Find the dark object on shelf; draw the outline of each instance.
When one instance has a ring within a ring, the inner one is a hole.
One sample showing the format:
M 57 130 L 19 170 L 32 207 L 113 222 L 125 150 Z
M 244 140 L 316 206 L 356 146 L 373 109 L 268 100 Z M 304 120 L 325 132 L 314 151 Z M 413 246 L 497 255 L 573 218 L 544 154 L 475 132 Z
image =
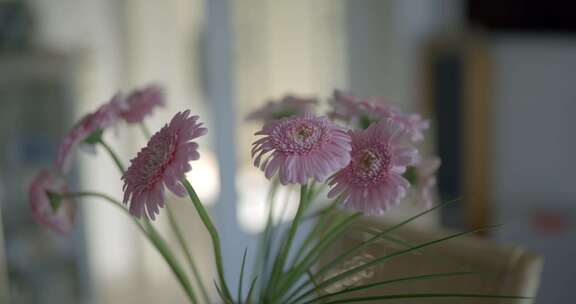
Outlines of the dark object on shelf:
M 474 0 L 468 0 L 466 3 L 466 14 L 468 24 L 474 27 L 479 27 L 496 32 L 514 32 L 537 33 L 576 33 L 576 2 L 572 1 L 552 1 L 530 0 L 504 0 L 496 1 Z
M 442 165 L 438 171 L 438 190 L 442 201 L 449 201 L 460 197 L 462 202 L 442 208 L 442 222 L 445 226 L 455 229 L 479 228 L 491 224 L 491 184 L 489 179 L 491 175 L 490 142 L 490 120 L 491 64 L 488 50 L 481 36 L 468 35 L 464 37 L 448 37 L 434 40 L 425 51 L 423 69 L 425 106 L 434 122 L 434 131 L 437 142 L 437 153 L 442 160 Z

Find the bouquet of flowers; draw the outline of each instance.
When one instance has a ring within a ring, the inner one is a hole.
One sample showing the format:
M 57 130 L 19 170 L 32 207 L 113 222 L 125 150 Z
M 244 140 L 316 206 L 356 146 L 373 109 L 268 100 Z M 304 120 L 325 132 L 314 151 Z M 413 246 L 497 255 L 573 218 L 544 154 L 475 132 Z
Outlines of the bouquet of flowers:
M 423 139 L 423 131 L 428 128 L 428 122 L 415 113 L 405 113 L 378 98 L 359 98 L 337 90 L 329 100 L 330 110 L 324 117 L 314 115 L 318 100 L 291 96 L 272 102 L 249 115 L 248 119 L 264 123 L 252 148 L 253 164 L 262 170 L 271 183 L 269 192 L 270 214 L 258 248 L 255 271 L 249 277 L 245 277 L 246 250 L 243 256 L 238 285 L 234 293 L 226 280 L 218 231 L 191 183 L 184 177 L 200 157 L 195 140 L 208 132 L 199 119 L 188 110 L 178 113 L 158 131 L 150 136 L 143 120 L 157 108 L 165 105 L 164 91 L 160 86 L 152 85 L 134 91 L 126 95 L 118 94 L 91 114 L 84 116 L 67 134 L 59 147 L 53 168 L 39 172 L 31 184 L 29 192 L 31 212 L 38 222 L 59 233 L 66 234 L 72 229 L 76 211 L 76 202 L 85 197 L 96 197 L 113 204 L 130 216 L 136 226 L 158 251 L 172 271 L 191 303 L 341 303 L 416 298 L 484 298 L 521 299 L 515 296 L 470 294 L 385 294 L 375 297 L 360 297 L 355 293 L 393 283 L 474 274 L 470 272 L 438 273 L 391 279 L 378 282 L 363 282 L 368 270 L 386 261 L 474 231 L 459 233 L 437 240 L 417 245 L 407 245 L 403 250 L 374 257 L 362 255 L 363 250 L 400 227 L 441 206 L 432 207 L 430 191 L 435 184 L 434 174 L 440 163 L 436 157 L 421 157 L 416 144 Z M 102 145 L 121 172 L 124 194 L 121 200 L 99 192 L 70 190 L 66 182 L 72 158 L 80 146 Z M 217 295 L 212 299 L 180 228 L 165 197 L 166 190 L 180 197 L 188 196 L 211 238 L 217 276 L 214 280 Z M 377 230 L 372 236 L 329 261 L 318 262 L 332 246 L 363 214 L 381 215 L 401 202 L 410 192 L 427 206 L 427 210 L 385 230 Z M 121 122 L 140 125 L 149 141 L 126 167 L 103 136 L 107 130 Z M 295 216 L 286 228 L 274 222 L 272 215 L 275 196 L 280 186 L 299 185 L 300 198 Z M 166 211 L 173 231 L 179 243 L 179 248 L 172 248 L 154 226 L 154 221 L 163 207 Z M 316 221 L 300 243 L 295 241 L 296 233 L 302 233 L 301 223 L 309 218 Z M 180 261 L 175 253 L 177 249 L 182 250 L 185 262 Z M 335 212 L 346 208 L 351 212 Z

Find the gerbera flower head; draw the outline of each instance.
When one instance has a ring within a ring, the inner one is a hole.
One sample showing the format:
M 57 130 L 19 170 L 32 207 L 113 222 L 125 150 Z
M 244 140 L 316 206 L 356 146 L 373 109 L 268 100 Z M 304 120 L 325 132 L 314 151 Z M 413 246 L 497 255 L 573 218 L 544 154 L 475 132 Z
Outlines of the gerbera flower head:
M 53 171 L 45 170 L 41 170 L 32 182 L 29 188 L 29 204 L 32 215 L 37 222 L 60 234 L 68 234 L 72 229 L 76 213 L 76 204 L 68 198 L 62 198 L 60 194 L 67 192 L 67 185 L 63 178 Z
M 336 90 L 333 97 L 330 102 L 332 106 L 332 111 L 328 114 L 331 119 L 341 120 L 361 129 L 365 129 L 373 123 L 385 119 L 391 119 L 404 128 L 406 134 L 411 141 L 415 142 L 423 139 L 423 131 L 429 128 L 429 122 L 416 113 L 404 113 L 397 107 L 392 105 L 381 97 L 373 97 L 362 99 L 352 95 Z
M 249 114 L 246 119 L 249 120 L 254 120 L 266 122 L 277 119 L 285 118 L 291 116 L 298 115 L 302 115 L 306 113 L 311 113 L 318 102 L 318 100 L 314 98 L 309 98 L 299 97 L 292 95 L 287 95 L 278 101 L 270 101 L 259 109 Z
M 123 203 L 130 203 L 129 212 L 138 218 L 147 213 L 149 218 L 155 219 L 155 215 L 159 213 L 159 207 L 164 207 L 164 186 L 179 197 L 186 196 L 186 190 L 181 182 L 185 177 L 185 173 L 191 170 L 190 161 L 199 159 L 198 143 L 191 141 L 207 133 L 207 129 L 198 122 L 198 116 L 190 116 L 190 110 L 185 111 L 177 113 L 168 124 L 152 136 L 147 144 L 131 162 L 130 166 L 122 177 L 124 194 Z
M 296 116 L 268 122 L 256 135 L 264 136 L 253 143 L 252 155 L 254 159 L 254 165 L 261 168 L 265 173 L 266 178 L 271 178 L 277 170 L 281 184 L 297 183 L 305 185 L 310 177 L 320 181 L 327 176 L 347 165 L 350 160 L 350 137 L 344 130 L 331 122 L 325 117 L 317 117 L 308 113 L 301 116 Z M 264 155 L 265 161 L 261 161 Z
M 332 99 L 329 101 L 332 107 L 332 111 L 328 114 L 331 119 L 340 120 L 362 129 L 366 129 L 371 124 L 382 119 L 394 117 L 393 116 L 400 111 L 395 107 L 388 104 L 382 97 L 374 97 L 363 99 L 339 90 L 335 90 Z
M 128 95 L 125 102 L 125 107 L 120 112 L 120 116 L 128 123 L 139 123 L 143 121 L 146 116 L 151 114 L 156 107 L 165 107 L 165 96 L 163 88 L 158 85 L 150 85 L 143 88 L 135 90 Z
M 372 214 L 381 214 L 392 206 L 397 205 L 405 195 L 410 183 L 402 177 L 406 167 L 415 163 L 418 158 L 418 150 L 408 145 L 404 145 L 402 139 L 404 130 L 392 120 L 386 119 L 370 125 L 367 129 L 358 131 L 349 131 L 352 141 L 351 161 L 349 165 L 332 176 L 328 183 L 332 187 L 328 194 L 328 197 L 343 196 L 343 205 L 350 208 Z
M 119 120 L 119 112 L 123 105 L 123 99 L 118 93 L 108 102 L 104 104 L 94 112 L 85 116 L 70 130 L 61 143 L 58 149 L 55 164 L 56 169 L 63 173 L 67 173 L 69 169 L 72 158 L 76 149 L 81 143 L 94 144 L 96 139 L 99 138 L 104 130 L 114 125 Z

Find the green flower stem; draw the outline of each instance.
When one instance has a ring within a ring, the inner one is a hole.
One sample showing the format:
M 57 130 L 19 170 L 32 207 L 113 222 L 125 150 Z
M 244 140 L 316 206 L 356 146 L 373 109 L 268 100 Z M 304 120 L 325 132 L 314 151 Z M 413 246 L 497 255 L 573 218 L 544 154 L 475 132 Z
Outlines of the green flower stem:
M 144 228 L 138 220 L 131 216 L 123 205 L 118 201 L 110 196 L 102 193 L 85 191 L 87 192 L 74 192 L 61 194 L 64 197 L 74 198 L 87 197 L 95 197 L 103 199 L 118 208 L 122 209 L 134 222 L 138 228 L 154 246 L 162 256 L 176 277 L 186 294 L 191 303 L 198 303 L 192 287 L 184 271 L 167 246 L 166 243 L 148 221 L 145 222 L 148 229 Z
M 199 271 L 186 243 L 184 236 L 177 222 L 171 207 L 170 204 L 166 204 L 166 207 L 170 224 L 171 227 L 190 267 L 200 290 L 205 301 L 205 303 L 210 303 L 210 299 L 205 286 L 201 278 Z
M 166 208 L 168 215 L 170 225 L 173 231 L 189 265 L 192 271 L 195 281 L 196 281 L 204 299 L 205 303 L 210 303 L 210 299 L 205 286 L 201 278 L 197 265 L 192 256 L 186 243 L 185 238 L 175 217 L 170 204 L 166 204 Z M 141 130 L 143 134 L 146 139 L 150 139 L 151 133 L 148 127 L 143 120 L 139 125 Z
M 217 230 L 213 224 L 208 213 L 204 207 L 202 203 L 191 184 L 185 179 L 183 179 L 182 183 L 187 190 L 191 200 L 195 207 L 201 219 L 209 233 L 212 240 L 213 245 L 214 249 L 214 255 L 221 287 L 226 301 L 232 302 L 232 297 L 229 289 L 226 283 L 223 266 L 220 240 L 219 235 Z
M 303 215 L 305 209 L 307 205 L 306 203 L 308 196 L 308 185 L 302 185 L 300 192 L 300 200 L 296 214 L 292 222 L 292 224 L 288 233 L 286 242 L 282 248 L 279 254 L 280 254 L 273 268 L 272 273 L 271 281 L 270 283 L 272 287 L 269 291 L 276 291 L 272 289 L 276 289 L 275 283 L 279 280 L 283 271 L 285 262 L 290 251 L 292 244 L 294 238 L 299 225 L 300 220 Z
M 272 242 L 275 230 L 274 223 L 274 215 L 276 204 L 276 200 L 275 199 L 280 183 L 278 178 L 273 178 L 267 198 L 269 206 L 269 210 L 265 229 L 258 241 L 259 249 L 255 260 L 253 272 L 254 274 L 258 273 L 262 274 L 262 280 L 259 281 L 260 290 L 264 290 L 264 285 L 267 280 L 266 274 L 268 273 L 269 260 L 272 247 Z
M 118 156 L 111 147 L 111 146 L 106 143 L 103 139 L 100 139 L 99 142 L 106 150 L 109 154 L 122 174 L 124 174 L 125 170 L 124 166 L 122 162 Z
M 189 280 L 174 256 L 170 248 L 150 222 L 146 220 L 145 222 L 148 232 L 144 231 L 150 240 L 165 260 L 185 290 L 191 301 L 193 304 L 197 302 L 194 292 Z M 101 137 L 98 142 L 102 145 L 112 158 L 121 174 L 125 174 L 125 168 L 122 162 L 111 146 L 106 143 Z M 145 133 L 148 132 L 146 126 L 142 124 L 142 129 Z M 200 288 L 202 288 L 200 281 L 198 279 Z M 135 220 L 139 225 L 143 229 L 139 222 Z M 123 206 L 122 209 L 126 210 Z

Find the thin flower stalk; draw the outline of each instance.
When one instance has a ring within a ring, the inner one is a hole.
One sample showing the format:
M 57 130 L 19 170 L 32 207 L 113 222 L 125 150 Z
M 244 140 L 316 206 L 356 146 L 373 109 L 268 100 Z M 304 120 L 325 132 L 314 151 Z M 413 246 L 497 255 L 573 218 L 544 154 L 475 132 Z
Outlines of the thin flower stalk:
M 176 259 L 166 243 L 159 234 L 152 226 L 149 222 L 145 222 L 145 227 L 135 218 L 134 218 L 129 214 L 127 209 L 117 200 L 106 194 L 95 192 L 83 191 L 85 192 L 72 192 L 61 194 L 65 197 L 71 198 L 90 197 L 94 197 L 102 199 L 110 203 L 124 212 L 131 218 L 137 227 L 156 249 L 164 259 L 174 274 L 181 286 L 184 290 L 187 297 L 191 303 L 196 303 L 198 302 L 194 291 L 182 267 Z
M 215 259 L 221 288 L 226 301 L 232 301 L 232 297 L 229 289 L 226 282 L 224 273 L 220 240 L 219 234 L 202 203 L 191 184 L 186 180 L 186 179 L 182 179 L 182 183 L 186 189 L 194 206 L 196 209 L 212 240 L 214 251 L 214 255 Z

